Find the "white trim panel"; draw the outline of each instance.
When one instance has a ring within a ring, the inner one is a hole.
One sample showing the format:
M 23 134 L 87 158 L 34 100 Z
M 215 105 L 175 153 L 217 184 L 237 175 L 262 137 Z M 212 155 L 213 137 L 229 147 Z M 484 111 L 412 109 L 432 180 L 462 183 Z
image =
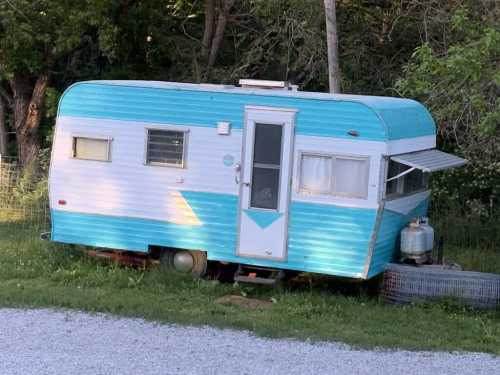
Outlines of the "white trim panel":
M 408 138 L 396 140 L 388 141 L 387 144 L 387 155 L 393 155 L 435 148 L 436 146 L 436 135 L 430 135 L 426 136 L 412 138 Z
M 390 200 L 386 200 L 385 204 L 385 208 L 392 211 L 399 213 L 403 215 L 406 215 L 418 206 L 419 204 L 430 196 L 430 189 L 422 192 L 417 193 L 407 196 Z

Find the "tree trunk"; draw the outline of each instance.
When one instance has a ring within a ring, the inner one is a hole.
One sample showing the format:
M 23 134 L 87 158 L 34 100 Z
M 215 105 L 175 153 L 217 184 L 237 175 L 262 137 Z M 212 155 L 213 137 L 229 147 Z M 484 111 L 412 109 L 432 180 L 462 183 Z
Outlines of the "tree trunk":
M 211 68 L 214 64 L 223 38 L 226 25 L 229 13 L 234 4 L 234 0 L 223 0 L 223 7 L 219 14 L 216 27 L 215 33 L 213 39 L 208 62 L 208 67 Z
M 209 80 L 211 68 L 214 66 L 216 59 L 224 34 L 229 14 L 234 4 L 235 0 L 221 0 L 221 9 L 218 9 L 218 16 L 215 15 L 215 0 L 205 0 L 204 6 L 205 10 L 205 24 L 202 42 L 201 57 L 205 66 L 203 70 L 202 79 L 205 81 Z
M 6 112 L 5 107 L 6 107 L 2 98 L 0 96 L 0 155 L 2 156 L 6 156 L 7 154 L 7 137 L 6 116 Z
M 27 166 L 36 160 L 40 147 L 38 136 L 38 130 L 41 120 L 43 103 L 50 76 L 49 71 L 41 72 L 34 85 L 27 77 L 16 73 L 11 81 L 11 87 L 14 95 L 14 124 L 16 135 L 18 150 L 18 157 L 21 164 Z
M 205 0 L 204 5 L 204 31 L 203 35 L 202 44 L 201 57 L 204 63 L 208 62 L 208 58 L 210 49 L 212 42 L 214 26 L 215 4 L 215 0 Z
M 340 93 L 340 74 L 338 50 L 338 39 L 336 15 L 336 0 L 324 0 L 327 39 L 328 61 L 329 89 L 330 93 Z

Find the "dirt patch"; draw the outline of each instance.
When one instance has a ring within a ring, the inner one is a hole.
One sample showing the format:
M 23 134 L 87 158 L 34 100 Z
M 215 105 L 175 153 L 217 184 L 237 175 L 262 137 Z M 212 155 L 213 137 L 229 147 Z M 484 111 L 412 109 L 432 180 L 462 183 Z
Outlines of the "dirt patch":
M 250 309 L 267 309 L 273 307 L 273 302 L 251 298 L 244 297 L 239 295 L 227 295 L 216 299 L 214 303 L 221 304 L 225 304 L 234 305 Z

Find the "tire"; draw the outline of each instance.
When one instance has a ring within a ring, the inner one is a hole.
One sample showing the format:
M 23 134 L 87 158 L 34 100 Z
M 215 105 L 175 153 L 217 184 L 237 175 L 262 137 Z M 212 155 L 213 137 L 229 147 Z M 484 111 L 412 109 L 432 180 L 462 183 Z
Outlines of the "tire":
M 162 254 L 160 258 L 160 268 L 166 272 L 170 272 L 189 273 L 195 278 L 202 278 L 205 274 L 207 270 L 207 259 L 206 252 L 201 251 L 181 250 L 165 250 Z M 184 256 L 188 255 L 192 257 L 192 267 L 189 269 L 179 269 L 176 263 L 176 256 L 178 260 L 180 256 Z

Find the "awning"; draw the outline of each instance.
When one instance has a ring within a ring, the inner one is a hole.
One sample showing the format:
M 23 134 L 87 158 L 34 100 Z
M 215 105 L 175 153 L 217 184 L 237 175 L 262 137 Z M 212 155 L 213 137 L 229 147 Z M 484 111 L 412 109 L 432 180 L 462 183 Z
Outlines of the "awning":
M 425 172 L 434 172 L 457 167 L 464 165 L 469 162 L 467 160 L 454 155 L 439 151 L 435 149 L 427 150 L 392 156 L 389 158 L 396 162 L 412 167 L 412 169 L 419 169 Z

